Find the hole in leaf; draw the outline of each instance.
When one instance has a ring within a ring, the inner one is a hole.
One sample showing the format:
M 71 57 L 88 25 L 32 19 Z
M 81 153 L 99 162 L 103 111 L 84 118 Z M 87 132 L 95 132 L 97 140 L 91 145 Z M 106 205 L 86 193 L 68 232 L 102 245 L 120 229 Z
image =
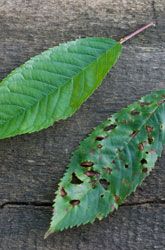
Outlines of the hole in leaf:
M 113 124 L 110 125 L 104 128 L 104 131 L 109 131 L 115 128 L 116 128 L 117 125 Z
M 146 126 L 146 129 L 148 133 L 151 133 L 153 131 L 153 127 L 149 126 Z
M 100 174 L 96 171 L 87 171 L 85 174 L 89 177 L 98 176 Z
M 125 168 L 128 168 L 130 166 L 127 164 L 125 164 Z
M 100 144 L 99 145 L 98 143 L 97 148 L 102 148 L 104 146 Z
M 135 116 L 140 114 L 140 112 L 135 110 L 132 110 L 131 113 L 131 115 Z
M 141 161 L 142 166 L 143 164 L 147 164 L 147 160 L 143 158 Z
M 148 139 L 148 143 L 151 144 L 152 144 L 154 140 L 153 137 L 149 137 Z
M 104 194 L 101 194 L 100 197 L 103 198 L 104 196 Z
M 133 138 L 137 135 L 139 131 L 133 131 L 130 136 Z
M 80 200 L 71 200 L 70 203 L 73 207 L 79 204 L 80 202 Z
M 99 180 L 100 184 L 104 187 L 103 188 L 107 190 L 110 183 L 111 182 L 109 182 L 105 179 L 101 179 Z
M 63 187 L 62 187 L 60 191 L 61 196 L 64 197 L 68 194 L 67 193 Z
M 141 152 L 142 151 L 144 150 L 144 146 L 143 143 L 139 143 L 138 148 Z
M 91 167 L 95 164 L 93 162 L 89 161 L 85 161 L 80 164 L 82 167 Z
M 103 136 L 97 136 L 95 140 L 97 141 L 101 141 L 106 138 Z
M 148 150 L 147 152 L 146 150 L 146 154 L 149 154 Z
M 71 183 L 74 184 L 82 184 L 84 182 L 82 181 L 77 177 L 75 173 L 72 173 L 72 178 Z
M 147 173 L 148 171 L 148 169 L 147 168 L 143 168 L 142 171 L 143 173 Z

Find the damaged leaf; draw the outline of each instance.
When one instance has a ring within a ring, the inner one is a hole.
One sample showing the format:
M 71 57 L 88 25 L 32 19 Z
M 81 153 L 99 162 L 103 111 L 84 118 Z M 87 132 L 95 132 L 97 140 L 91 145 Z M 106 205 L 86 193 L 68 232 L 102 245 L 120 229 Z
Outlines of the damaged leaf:
M 158 157 L 160 157 L 165 143 L 165 89 L 151 93 L 151 94 L 144 97 L 115 114 L 105 121 L 99 126 L 84 140 L 80 144 L 79 148 L 74 152 L 67 170 L 59 185 L 54 202 L 54 210 L 50 228 L 44 237 L 46 237 L 53 232 L 62 230 L 90 222 L 92 223 L 96 218 L 101 219 L 105 217 L 116 209 L 126 198 L 130 194 L 135 191 L 138 185 L 140 185 L 153 168 Z M 79 181 L 76 183 L 72 183 L 72 177 L 74 174 Z M 98 147 L 99 144 L 103 147 Z

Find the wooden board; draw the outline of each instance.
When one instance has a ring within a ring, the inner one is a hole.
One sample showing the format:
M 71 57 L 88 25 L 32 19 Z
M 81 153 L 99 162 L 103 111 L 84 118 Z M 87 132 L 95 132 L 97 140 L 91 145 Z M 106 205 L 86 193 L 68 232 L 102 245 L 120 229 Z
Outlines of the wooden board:
M 4 211 L 3 209 L 0 218 L 1 225 L 3 229 L 0 235 L 1 249 L 4 250 L 9 249 L 16 250 L 20 249 L 22 250 L 26 249 L 35 250 L 37 249 L 42 250 L 48 249 L 69 250 L 99 250 L 103 249 L 108 250 L 124 249 L 129 250 L 139 250 L 164 249 L 164 232 L 165 216 L 164 212 L 165 206 L 164 204 L 144 204 L 146 205 L 122 206 L 113 216 L 110 216 L 102 221 L 98 221 L 93 224 L 65 231 L 51 236 L 47 239 L 43 241 L 43 232 L 47 229 L 49 220 L 51 215 L 50 207 L 18 206 L 8 206 Z
M 73 249 L 110 249 L 115 250 L 140 249 L 163 249 L 165 245 L 163 237 L 164 228 L 165 172 L 164 166 L 165 160 L 165 150 L 162 158 L 158 161 L 155 169 L 142 185 L 113 216 L 108 218 L 101 222 L 71 230 L 51 236 L 48 240 L 44 241 L 43 236 L 48 226 L 52 211 L 51 207 L 57 185 L 64 172 L 72 151 L 78 146 L 79 141 L 85 137 L 94 127 L 114 112 L 136 100 L 141 96 L 148 93 L 152 90 L 164 88 L 165 84 L 165 35 L 164 31 L 165 27 L 165 2 L 161 0 L 156 1 L 146 0 L 138 0 L 134 1 L 126 0 L 76 0 L 14 0 L 0 0 L 0 80 L 4 77 L 14 68 L 41 51 L 64 41 L 86 36 L 102 36 L 119 38 L 150 20 L 155 19 L 157 26 L 148 30 L 125 45 L 123 53 L 118 62 L 104 81 L 102 86 L 88 100 L 73 117 L 65 121 L 61 121 L 50 128 L 34 134 L 20 136 L 10 139 L 0 141 L 0 249 L 5 250 L 22 249 L 26 250 L 41 249 L 54 249 L 58 250 Z

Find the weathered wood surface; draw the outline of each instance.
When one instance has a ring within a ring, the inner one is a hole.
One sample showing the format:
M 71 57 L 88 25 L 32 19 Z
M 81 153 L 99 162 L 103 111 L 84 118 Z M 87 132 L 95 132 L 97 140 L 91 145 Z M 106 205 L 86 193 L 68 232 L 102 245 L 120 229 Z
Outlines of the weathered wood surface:
M 88 225 L 63 232 L 53 235 L 47 240 L 43 241 L 43 232 L 46 228 L 51 214 L 50 208 L 44 207 L 22 206 L 10 206 L 3 210 L 2 211 L 2 216 L 1 223 L 4 227 L 1 234 L 1 240 L 2 250 L 10 249 L 15 250 L 21 249 L 22 250 L 26 249 L 33 250 L 39 249 L 80 250 L 103 250 L 101 249 L 110 250 L 149 250 L 156 249 L 163 250 L 165 245 L 163 245 L 164 229 L 164 223 L 165 217 L 164 213 L 165 205 L 157 204 L 153 205 L 145 204 L 146 205 L 128 206 L 122 206 L 111 218 L 110 216 L 106 219 L 102 221 L 98 221 L 91 225 Z
M 145 181 L 135 194 L 131 196 L 121 208 L 111 216 L 100 222 L 63 232 L 52 236 L 44 241 L 43 236 L 48 226 L 51 215 L 51 204 L 54 197 L 54 191 L 60 178 L 64 173 L 66 164 L 68 163 L 71 152 L 92 128 L 111 114 L 152 90 L 165 87 L 165 77 L 164 73 L 165 67 L 165 2 L 161 0 L 156 1 L 148 0 L 138 0 L 134 1 L 126 0 L 76 0 L 69 1 L 65 0 L 0 0 L 0 75 L 1 79 L 14 68 L 22 63 L 32 56 L 47 48 L 55 45 L 61 42 L 84 36 L 103 36 L 119 38 L 150 20 L 154 19 L 158 25 L 126 44 L 119 62 L 106 78 L 103 84 L 72 118 L 58 123 L 49 129 L 34 134 L 21 136 L 10 139 L 0 141 L 0 249 L 5 250 L 11 249 L 38 250 L 55 249 L 59 250 L 72 249 L 76 250 L 93 249 L 131 250 L 138 249 L 165 249 L 164 231 L 165 219 L 164 199 L 165 187 L 164 183 L 165 177 L 165 152 L 150 176 Z

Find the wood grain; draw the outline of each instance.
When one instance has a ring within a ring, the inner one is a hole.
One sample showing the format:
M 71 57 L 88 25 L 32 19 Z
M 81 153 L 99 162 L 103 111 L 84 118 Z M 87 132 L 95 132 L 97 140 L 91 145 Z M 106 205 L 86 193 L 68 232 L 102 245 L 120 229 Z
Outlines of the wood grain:
M 102 85 L 86 103 L 81 108 L 74 116 L 66 121 L 61 121 L 50 128 L 35 134 L 19 136 L 14 138 L 0 141 L 0 161 L 1 171 L 0 182 L 2 186 L 1 191 L 1 205 L 6 202 L 52 202 L 54 194 L 54 190 L 63 174 L 70 157 L 71 153 L 78 145 L 79 141 L 85 137 L 98 123 L 109 117 L 109 115 L 130 103 L 152 90 L 156 89 L 163 88 L 165 80 L 164 78 L 165 52 L 160 50 L 156 50 L 136 47 L 132 48 L 125 48 L 118 63 L 109 75 L 107 76 Z M 136 193 L 134 202 L 140 199 L 144 201 L 149 198 L 154 200 L 155 196 L 159 199 L 163 199 L 163 185 L 165 169 L 163 167 L 164 158 L 160 161 L 162 166 L 153 171 L 151 177 L 146 180 L 146 189 L 143 195 Z
M 88 100 L 73 117 L 65 121 L 61 121 L 50 128 L 35 134 L 19 136 L 11 139 L 1 140 L 0 147 L 0 249 L 5 250 L 22 249 L 26 250 L 69 249 L 80 250 L 93 249 L 132 250 L 136 249 L 140 250 L 161 249 L 165 248 L 164 235 L 164 198 L 165 188 L 164 181 L 165 171 L 164 167 L 165 159 L 165 150 L 162 158 L 157 162 L 156 167 L 142 185 L 113 216 L 94 224 L 63 232 L 52 236 L 47 240 L 43 242 L 43 236 L 48 226 L 51 215 L 51 206 L 58 183 L 64 172 L 72 151 L 78 146 L 79 141 L 85 137 L 91 130 L 95 126 L 108 117 L 109 115 L 153 90 L 163 88 L 165 84 L 165 32 L 165 2 L 161 0 L 156 1 L 148 0 L 138 0 L 134 1 L 128 0 L 62 0 L 0 0 L 0 79 L 6 76 L 10 71 L 41 51 L 64 41 L 86 36 L 100 36 L 120 38 L 154 18 L 157 26 L 146 31 L 125 45 L 122 55 L 117 64 L 103 82 L 102 86 Z
M 82 226 L 74 229 L 65 231 L 51 236 L 47 239 L 43 241 L 43 232 L 47 229 L 49 220 L 51 215 L 49 208 L 24 206 L 18 207 L 17 206 L 7 207 L 1 211 L 0 222 L 3 229 L 0 235 L 1 250 L 11 249 L 14 250 L 23 249 L 37 250 L 35 249 L 43 250 L 47 249 L 52 250 L 74 250 L 99 250 L 103 249 L 108 250 L 124 250 L 122 249 L 131 250 L 139 250 L 164 249 L 165 245 L 164 238 L 164 231 L 165 217 L 164 213 L 165 205 L 161 204 L 152 205 L 146 204 L 147 205 L 129 206 L 122 206 L 119 211 L 102 221 L 96 221 L 95 224 Z

